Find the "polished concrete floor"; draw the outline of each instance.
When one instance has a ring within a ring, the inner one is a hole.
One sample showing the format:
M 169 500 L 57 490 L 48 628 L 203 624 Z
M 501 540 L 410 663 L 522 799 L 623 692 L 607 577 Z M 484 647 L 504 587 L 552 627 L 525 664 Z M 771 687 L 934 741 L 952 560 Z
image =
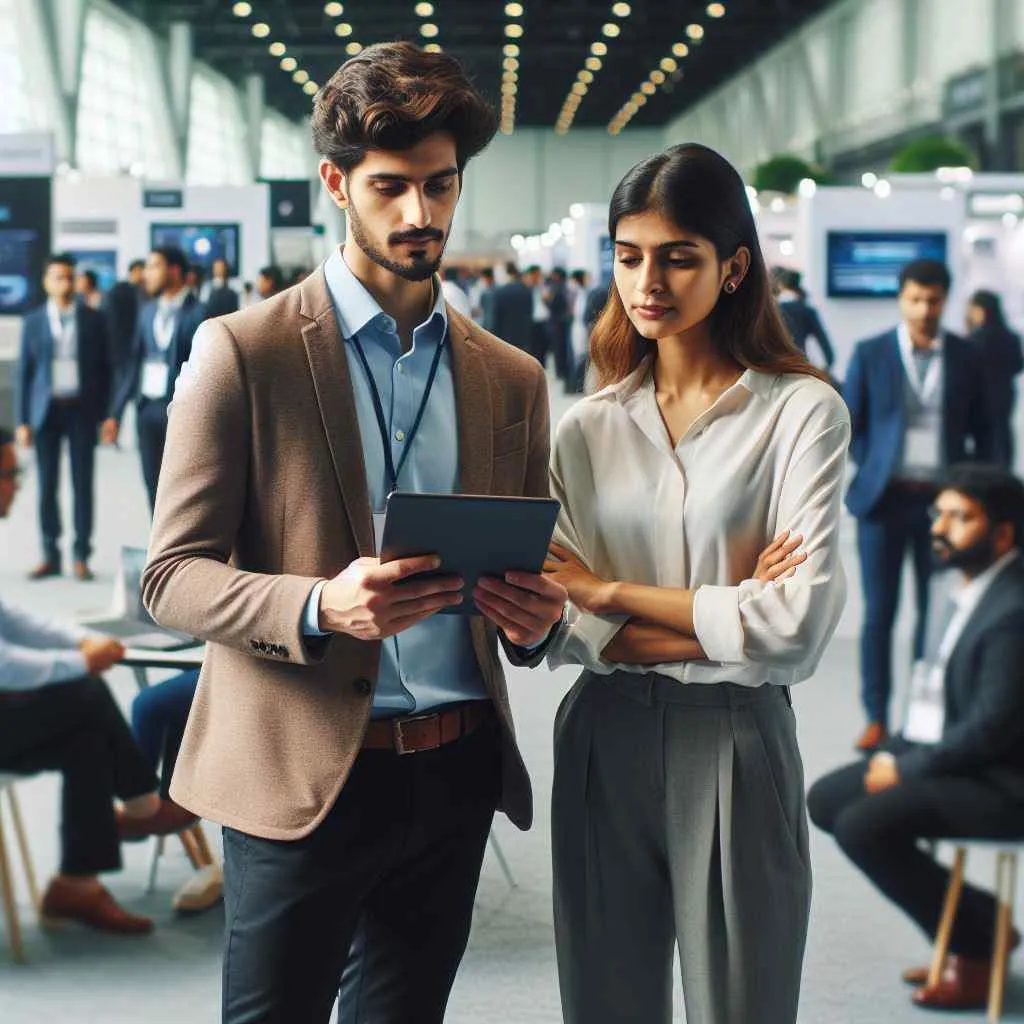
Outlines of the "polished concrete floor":
M 107 883 L 125 905 L 156 917 L 159 929 L 148 939 L 117 939 L 70 928 L 57 933 L 39 931 L 21 889 L 29 965 L 11 966 L 0 933 L 0 1024 L 117 1024 L 211 1022 L 218 1019 L 221 910 L 186 920 L 173 916 L 170 897 L 191 873 L 181 848 L 171 843 L 161 862 L 157 892 L 145 895 L 150 850 L 144 845 L 126 848 L 126 868 Z M 501 818 L 494 827 L 516 879 L 510 889 L 492 853 L 485 863 L 470 946 L 454 990 L 447 1019 L 455 1024 L 554 1022 L 560 1021 L 551 924 L 548 808 L 552 770 L 551 731 L 555 707 L 575 676 L 572 670 L 511 670 L 510 685 L 522 746 L 536 785 L 537 821 L 532 831 L 523 835 Z M 910 1024 L 930 1017 L 912 1006 L 897 977 L 901 968 L 927 956 L 927 942 L 847 864 L 827 838 L 812 835 L 815 888 L 800 1024 Z M 29 585 L 23 575 L 38 560 L 34 469 L 30 467 L 12 518 L 0 524 L 0 591 L 4 598 L 45 614 L 71 616 L 107 607 L 117 549 L 121 543 L 145 544 L 148 516 L 135 452 L 102 450 L 98 461 L 97 582 L 84 585 L 65 579 Z M 845 522 L 843 540 L 851 596 L 839 631 L 816 677 L 795 690 L 795 699 L 808 782 L 847 759 L 861 721 L 856 694 L 856 633 L 860 612 L 852 523 Z M 43 877 L 53 870 L 56 858 L 58 780 L 44 776 L 18 786 L 35 860 Z M 1024 1021 L 1024 975 L 1011 978 L 1005 1021 Z M 131 673 L 121 668 L 110 673 L 109 682 L 126 709 L 136 688 Z M 992 885 L 992 858 L 979 857 L 968 869 L 983 884 Z M 943 1018 L 958 1021 L 981 1021 L 981 1013 Z M 901 618 L 902 649 L 906 649 L 908 617 Z M 678 984 L 676 1020 L 685 1020 Z M 565 400 L 555 396 L 555 413 L 565 409 Z

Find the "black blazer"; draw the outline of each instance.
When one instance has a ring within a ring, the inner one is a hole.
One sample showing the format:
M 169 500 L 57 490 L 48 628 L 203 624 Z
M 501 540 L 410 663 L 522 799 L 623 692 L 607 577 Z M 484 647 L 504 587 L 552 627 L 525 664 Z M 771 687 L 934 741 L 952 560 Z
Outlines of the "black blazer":
M 26 316 L 23 322 L 18 367 L 16 416 L 18 425 L 28 425 L 35 433 L 43 426 L 52 400 L 52 368 L 54 343 L 48 317 L 47 306 L 43 305 Z M 77 357 L 79 372 L 79 405 L 87 417 L 98 424 L 105 418 L 110 394 L 112 372 L 106 322 L 103 314 L 78 301 L 75 308 L 77 336 Z
M 947 663 L 945 678 L 945 720 L 942 738 L 936 746 L 919 746 L 896 758 L 900 775 L 904 779 L 926 776 L 970 776 L 990 783 L 1008 796 L 1024 803 L 1024 561 L 1018 559 L 1000 572 L 972 614 Z
M 988 399 L 993 417 L 1007 417 L 1012 415 L 1015 399 L 1014 379 L 1024 368 L 1024 358 L 1020 336 L 1005 327 L 985 325 L 972 332 L 967 338 L 976 348 L 982 369 Z
M 816 338 L 827 366 L 831 368 L 835 360 L 834 350 L 824 327 L 816 310 L 803 300 L 788 300 L 778 302 L 779 312 L 794 342 L 806 355 L 808 338 L 812 337 Z
M 225 285 L 211 288 L 205 303 L 207 318 L 225 315 L 237 311 L 239 307 L 239 295 L 235 290 Z
M 493 307 L 493 322 L 492 333 L 509 344 L 528 352 L 532 349 L 534 327 L 533 314 L 533 295 L 531 289 L 520 281 L 510 281 L 496 290 Z

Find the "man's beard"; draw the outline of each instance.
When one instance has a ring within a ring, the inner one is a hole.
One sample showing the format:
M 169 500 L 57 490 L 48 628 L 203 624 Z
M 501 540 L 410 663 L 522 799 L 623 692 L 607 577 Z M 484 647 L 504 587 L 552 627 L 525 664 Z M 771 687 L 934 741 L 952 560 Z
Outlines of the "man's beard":
M 956 548 L 941 537 L 932 538 L 932 564 L 937 570 L 958 569 L 971 576 L 981 573 L 995 562 L 994 537 L 987 535 L 974 544 L 964 548 Z
M 408 263 L 400 263 L 390 259 L 377 249 L 370 241 L 354 205 L 350 202 L 347 212 L 349 225 L 355 242 L 362 252 L 372 261 L 379 266 L 406 280 L 419 282 L 430 279 L 436 274 L 441 264 L 444 251 L 444 243 L 436 259 L 429 259 L 423 254 L 414 255 Z M 413 231 L 393 234 L 388 238 L 388 244 L 397 244 L 408 240 L 440 241 L 446 243 L 445 233 L 435 228 L 427 228 L 417 232 Z

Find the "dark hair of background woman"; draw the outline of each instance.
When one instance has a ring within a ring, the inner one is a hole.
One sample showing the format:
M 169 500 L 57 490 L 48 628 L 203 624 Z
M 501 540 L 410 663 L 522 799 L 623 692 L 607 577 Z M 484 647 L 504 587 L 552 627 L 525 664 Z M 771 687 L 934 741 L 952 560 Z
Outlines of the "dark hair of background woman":
M 631 215 L 655 210 L 684 230 L 710 240 L 721 262 L 733 257 L 738 249 L 745 246 L 751 253 L 750 269 L 739 288 L 732 294 L 722 293 L 710 317 L 713 342 L 742 367 L 772 374 L 797 373 L 828 380 L 794 345 L 778 313 L 743 179 L 727 160 L 711 149 L 697 144 L 682 144 L 651 157 L 634 167 L 617 186 L 610 203 L 609 236 L 614 241 L 619 220 Z M 591 335 L 591 355 L 599 389 L 621 381 L 637 368 L 653 344 L 644 340 L 630 322 L 614 283 L 607 303 Z
M 985 315 L 985 327 L 990 328 L 996 327 L 1003 328 L 1007 326 L 1000 299 L 998 295 L 990 291 L 984 290 L 978 290 L 970 296 L 969 304 L 975 306 L 984 311 Z

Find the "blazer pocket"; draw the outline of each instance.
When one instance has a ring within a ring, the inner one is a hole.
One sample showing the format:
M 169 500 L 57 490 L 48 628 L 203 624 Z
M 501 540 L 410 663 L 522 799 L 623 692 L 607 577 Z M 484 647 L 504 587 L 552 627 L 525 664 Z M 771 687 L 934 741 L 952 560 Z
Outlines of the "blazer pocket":
M 527 422 L 523 420 L 493 432 L 492 457 L 497 458 L 520 451 L 526 447 L 527 437 Z

